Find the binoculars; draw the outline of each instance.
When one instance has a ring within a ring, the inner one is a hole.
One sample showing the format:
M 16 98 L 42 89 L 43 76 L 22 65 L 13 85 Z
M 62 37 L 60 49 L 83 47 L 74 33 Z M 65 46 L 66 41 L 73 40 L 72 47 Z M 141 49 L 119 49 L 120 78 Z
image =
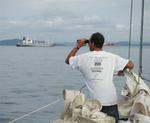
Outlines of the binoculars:
M 89 40 L 87 38 L 84 42 L 85 44 L 89 43 Z M 78 39 L 77 42 L 79 41 Z
M 90 42 L 89 41 L 89 40 L 85 40 L 85 44 Z

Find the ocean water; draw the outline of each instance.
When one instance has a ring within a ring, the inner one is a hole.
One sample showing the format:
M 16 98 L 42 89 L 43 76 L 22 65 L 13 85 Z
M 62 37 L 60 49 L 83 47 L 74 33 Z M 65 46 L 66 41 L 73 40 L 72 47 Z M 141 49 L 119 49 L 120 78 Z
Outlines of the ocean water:
M 54 101 L 62 97 L 62 93 L 63 89 L 72 89 L 77 90 L 84 84 L 83 79 L 81 75 L 78 71 L 72 70 L 64 62 L 66 57 L 68 53 L 72 48 L 72 46 L 59 46 L 43 48 L 25 47 L 5 46 L 1 46 L 0 49 L 0 123 L 6 123 L 23 115 L 37 109 Z M 42 110 L 20 120 L 16 121 L 16 123 L 50 123 L 54 120 L 59 117 L 63 109 L 63 101 L 48 107 Z M 144 47 L 143 52 L 143 76 L 148 79 L 150 79 L 150 64 L 149 66 L 150 60 L 150 47 Z M 104 48 L 104 50 L 115 53 L 123 57 L 128 58 L 128 47 L 123 46 L 119 47 L 114 46 L 112 47 L 108 47 Z M 131 58 L 134 62 L 135 66 L 134 71 L 138 74 L 139 48 L 137 47 L 132 47 L 131 52 Z M 115 82 L 117 89 L 119 96 L 121 88 L 122 89 L 125 78 L 123 77 L 115 77 Z M 79 54 L 88 51 L 88 47 L 83 47 L 79 52 Z M 86 89 L 83 90 L 84 94 L 85 92 L 88 97 L 88 93 Z M 150 82 L 146 82 L 149 86 Z

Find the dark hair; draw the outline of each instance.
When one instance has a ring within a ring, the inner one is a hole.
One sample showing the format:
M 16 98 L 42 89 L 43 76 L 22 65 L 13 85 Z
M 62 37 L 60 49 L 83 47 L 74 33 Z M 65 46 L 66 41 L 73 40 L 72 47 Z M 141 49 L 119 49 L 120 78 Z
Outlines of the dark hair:
M 94 32 L 91 36 L 90 40 L 93 44 L 94 42 L 94 45 L 98 48 L 102 48 L 105 40 L 103 35 L 101 33 L 97 32 L 95 34 Z

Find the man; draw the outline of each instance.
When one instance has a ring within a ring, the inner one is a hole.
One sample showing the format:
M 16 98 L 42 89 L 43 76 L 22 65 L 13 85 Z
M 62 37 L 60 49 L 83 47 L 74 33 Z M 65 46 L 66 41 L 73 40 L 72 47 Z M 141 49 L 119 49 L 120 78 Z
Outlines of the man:
M 113 82 L 113 75 L 115 72 L 119 72 L 125 70 L 126 68 L 131 69 L 134 67 L 132 61 L 122 58 L 120 56 L 110 53 L 103 51 L 104 37 L 101 33 L 97 32 L 97 33 L 92 34 L 90 39 L 88 43 L 90 51 L 92 51 L 80 55 L 76 55 L 77 51 L 87 42 L 86 39 L 81 39 L 77 40 L 77 46 L 71 50 L 71 51 L 67 57 L 65 62 L 70 65 L 72 69 L 78 69 L 82 74 L 84 76 L 86 85 L 92 97 L 100 101 L 103 105 L 102 112 L 106 113 L 111 116 L 112 116 L 116 119 L 116 123 L 118 123 L 119 116 L 117 106 L 117 96 L 116 89 Z

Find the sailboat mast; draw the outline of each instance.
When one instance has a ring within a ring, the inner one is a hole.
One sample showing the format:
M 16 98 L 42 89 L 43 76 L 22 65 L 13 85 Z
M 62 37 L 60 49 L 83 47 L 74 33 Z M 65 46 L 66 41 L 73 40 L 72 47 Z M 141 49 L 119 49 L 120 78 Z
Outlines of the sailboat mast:
M 142 71 L 142 66 L 143 52 L 143 32 L 144 18 L 144 0 L 142 0 L 142 6 L 141 19 L 141 25 L 140 38 L 140 45 L 139 49 L 140 47 L 139 52 L 139 77 L 141 77 Z

